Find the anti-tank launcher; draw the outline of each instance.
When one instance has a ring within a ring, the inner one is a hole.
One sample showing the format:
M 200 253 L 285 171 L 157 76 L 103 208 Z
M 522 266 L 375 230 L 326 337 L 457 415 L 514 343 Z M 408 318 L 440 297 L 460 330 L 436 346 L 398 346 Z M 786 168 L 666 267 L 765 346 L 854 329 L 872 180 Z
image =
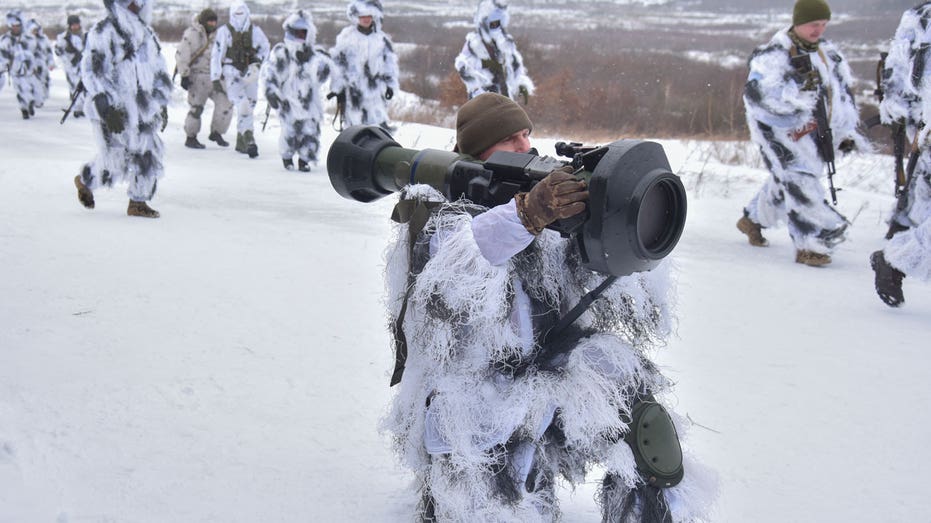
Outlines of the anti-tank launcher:
M 654 142 L 635 140 L 619 140 L 603 146 L 589 147 L 573 144 L 561 146 L 561 154 L 573 156 L 571 162 L 527 153 L 495 152 L 484 162 L 466 155 L 434 149 L 419 150 L 403 148 L 384 130 L 373 126 L 353 126 L 340 133 L 328 151 L 327 168 L 332 187 L 343 197 L 362 202 L 370 202 L 398 191 L 408 184 L 429 184 L 451 201 L 465 199 L 482 206 L 491 207 L 506 203 L 518 192 L 527 191 L 553 170 L 570 163 L 578 177 L 587 181 L 590 194 L 587 211 L 582 215 L 554 223 L 549 227 L 577 241 L 585 267 L 615 277 L 652 269 L 674 249 L 684 228 L 687 206 L 685 190 L 678 176 L 672 173 L 662 146 Z

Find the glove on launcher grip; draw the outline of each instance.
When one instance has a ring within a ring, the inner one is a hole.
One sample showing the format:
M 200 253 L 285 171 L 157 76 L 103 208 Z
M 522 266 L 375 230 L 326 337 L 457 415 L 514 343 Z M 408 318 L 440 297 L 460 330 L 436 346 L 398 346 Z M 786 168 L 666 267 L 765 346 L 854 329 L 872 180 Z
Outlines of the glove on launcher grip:
M 571 162 L 578 177 L 587 181 L 590 195 L 587 213 L 548 226 L 577 241 L 585 268 L 617 277 L 652 269 L 674 249 L 684 228 L 687 206 L 685 190 L 678 176 L 672 173 L 662 146 L 654 142 L 635 140 L 619 140 L 597 148 L 582 148 Z M 525 192 L 553 170 L 569 163 L 552 158 L 520 153 L 496 152 L 483 162 L 469 156 L 433 149 L 416 150 L 403 148 L 383 129 L 373 126 L 352 126 L 341 132 L 328 151 L 327 168 L 332 187 L 343 197 L 367 203 L 396 192 L 408 184 L 428 183 L 452 202 L 464 198 L 482 206 L 491 207 L 506 203 L 518 192 Z

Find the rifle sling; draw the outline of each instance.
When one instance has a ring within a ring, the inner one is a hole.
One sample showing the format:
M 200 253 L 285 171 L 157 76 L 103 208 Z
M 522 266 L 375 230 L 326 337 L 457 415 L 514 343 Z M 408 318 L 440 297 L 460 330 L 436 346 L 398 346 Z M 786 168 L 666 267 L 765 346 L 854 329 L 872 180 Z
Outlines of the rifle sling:
M 433 209 L 440 205 L 440 202 L 427 202 L 420 200 L 401 200 L 395 205 L 391 219 L 396 223 L 408 223 L 408 276 L 407 285 L 399 312 L 397 317 L 392 325 L 392 331 L 395 347 L 395 363 L 389 386 L 394 386 L 400 382 L 405 368 L 408 351 L 408 343 L 403 328 L 403 324 L 414 280 L 412 261 L 417 238 L 427 223 Z

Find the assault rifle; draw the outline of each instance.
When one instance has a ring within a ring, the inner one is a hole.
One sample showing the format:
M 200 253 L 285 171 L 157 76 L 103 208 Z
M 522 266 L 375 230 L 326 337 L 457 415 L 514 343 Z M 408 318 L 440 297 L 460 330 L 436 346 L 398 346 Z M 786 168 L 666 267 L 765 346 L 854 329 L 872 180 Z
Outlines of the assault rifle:
M 345 120 L 345 90 L 339 93 L 331 92 L 326 96 L 327 100 L 334 98 L 337 98 L 337 106 L 331 124 L 336 131 L 342 132 Z M 337 121 L 339 122 L 339 126 L 337 127 Z
M 833 176 L 836 172 L 835 165 L 835 155 L 833 143 L 833 134 L 827 112 L 827 106 L 825 98 L 827 93 L 818 74 L 813 68 L 811 61 L 811 53 L 802 53 L 791 57 L 791 63 L 796 71 L 806 82 L 803 89 L 814 89 L 819 96 L 815 106 L 814 115 L 816 125 L 815 134 L 815 140 L 819 154 L 827 167 L 830 193 L 833 204 L 837 204 L 836 189 L 833 182 Z
M 907 139 L 906 132 L 906 122 L 905 119 L 893 122 L 889 126 L 892 135 L 895 173 L 895 195 L 898 199 L 905 190 L 907 183 L 907 175 L 905 166 L 906 146 Z M 884 101 L 885 94 L 884 81 L 891 71 L 887 72 L 886 63 L 888 52 L 881 52 L 876 69 L 876 88 L 873 93 L 880 105 Z M 867 130 L 882 125 L 881 115 L 877 114 L 863 122 Z M 925 60 L 919 56 L 922 69 Z M 922 46 L 920 53 L 926 52 L 926 46 Z M 920 68 L 916 62 L 915 69 Z M 911 81 L 915 82 L 914 75 Z
M 80 95 L 87 91 L 82 81 L 80 81 L 71 95 L 70 100 L 70 104 L 67 109 L 64 110 L 64 114 L 61 119 L 59 124 L 63 124 L 71 113 Z
M 265 113 L 265 117 L 262 124 L 261 129 L 262 132 L 266 131 L 265 130 L 270 117 L 271 107 L 270 105 L 267 105 Z

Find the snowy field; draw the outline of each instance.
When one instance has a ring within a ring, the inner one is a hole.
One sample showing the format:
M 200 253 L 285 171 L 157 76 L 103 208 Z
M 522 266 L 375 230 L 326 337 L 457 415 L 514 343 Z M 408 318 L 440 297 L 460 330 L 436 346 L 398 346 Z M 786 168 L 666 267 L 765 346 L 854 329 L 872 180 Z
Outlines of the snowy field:
M 277 120 L 257 134 L 260 156 L 253 160 L 210 143 L 202 152 L 183 148 L 184 93 L 176 90 L 166 133 L 166 176 L 152 205 L 163 214 L 158 221 L 127 217 L 125 187 L 97 191 L 95 211 L 80 207 L 71 179 L 95 151 L 87 119 L 58 123 L 67 93 L 60 70 L 53 71 L 53 97 L 33 120 L 21 121 L 11 88 L 0 91 L 0 517 L 0 522 L 409 522 L 415 500 L 407 488 L 412 477 L 397 464 L 377 426 L 392 393 L 387 384 L 392 361 L 383 302 L 383 254 L 389 238 L 391 198 L 367 205 L 342 199 L 332 190 L 322 164 L 307 175 L 284 171 L 276 154 Z M 905 279 L 905 308 L 889 309 L 875 295 L 867 256 L 882 245 L 883 219 L 891 205 L 891 158 L 867 154 L 838 162 L 840 209 L 854 221 L 849 241 L 839 248 L 830 267 L 818 269 L 797 265 L 785 228 L 769 231 L 770 248 L 751 248 L 734 226 L 743 206 L 766 176 L 760 168 L 724 166 L 715 159 L 728 144 L 663 142 L 674 169 L 681 174 L 690 192 L 688 225 L 671 261 L 677 268 L 680 299 L 677 334 L 656 358 L 677 384 L 671 403 L 693 421 L 690 449 L 719 474 L 720 496 L 714 522 L 918 522 L 931 520 L 925 465 L 930 460 L 931 288 L 930 284 Z M 564 522 L 600 522 L 593 498 L 599 476 L 594 472 L 580 489 L 559 491 Z M 453 131 L 403 123 L 394 137 L 405 147 L 448 148 Z M 544 154 L 565 135 L 534 140 Z M 337 133 L 326 126 L 323 138 L 327 145 Z

